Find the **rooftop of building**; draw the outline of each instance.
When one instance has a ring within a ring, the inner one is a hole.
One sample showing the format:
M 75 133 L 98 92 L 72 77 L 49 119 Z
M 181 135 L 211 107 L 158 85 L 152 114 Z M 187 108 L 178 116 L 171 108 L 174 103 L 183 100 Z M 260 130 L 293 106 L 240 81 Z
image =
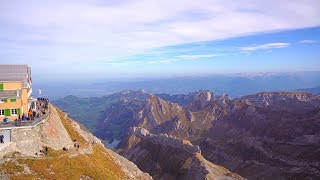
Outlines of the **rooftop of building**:
M 23 87 L 27 87 L 30 86 L 31 78 L 31 69 L 28 65 L 24 65 L 20 64 L 22 65 L 0 65 L 0 82 L 21 81 L 23 82 Z

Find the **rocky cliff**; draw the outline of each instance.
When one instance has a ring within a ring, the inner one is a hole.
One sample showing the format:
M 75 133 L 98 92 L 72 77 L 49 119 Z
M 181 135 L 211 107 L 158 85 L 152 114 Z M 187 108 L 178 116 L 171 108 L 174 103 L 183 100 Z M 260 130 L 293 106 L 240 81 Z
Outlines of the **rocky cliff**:
M 156 96 L 151 97 L 142 103 L 136 111 L 131 111 L 133 117 L 131 127 L 135 126 L 144 128 L 153 134 L 167 134 L 174 137 L 191 141 L 194 145 L 199 145 L 203 156 L 211 162 L 219 164 L 241 175 L 250 179 L 254 179 L 262 177 L 275 179 L 290 178 L 311 178 L 320 177 L 319 168 L 320 158 L 314 154 L 319 150 L 320 110 L 319 105 L 320 101 L 319 96 L 303 92 L 276 92 L 260 93 L 232 100 L 228 95 L 224 94 L 220 96 L 215 95 L 207 91 L 202 91 L 191 94 L 193 99 L 188 105 L 181 105 L 166 101 Z
M 151 134 L 145 129 L 137 127 L 133 127 L 126 141 L 122 143 L 122 148 L 118 151 L 136 164 L 144 171 L 148 172 L 156 179 L 164 179 L 168 180 L 173 179 L 188 179 L 192 180 L 213 179 L 244 179 L 222 167 L 214 164 L 206 160 L 201 154 L 199 146 L 194 146 L 188 141 L 173 137 L 166 134 L 158 134 L 160 135 Z

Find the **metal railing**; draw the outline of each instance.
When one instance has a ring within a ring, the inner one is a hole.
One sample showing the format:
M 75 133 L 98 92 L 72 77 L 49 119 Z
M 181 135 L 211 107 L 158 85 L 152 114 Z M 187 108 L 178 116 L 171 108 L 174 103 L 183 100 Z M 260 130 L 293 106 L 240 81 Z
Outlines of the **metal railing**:
M 6 122 L 6 123 L 1 120 L 0 124 L 0 128 L 4 128 L 19 127 L 30 126 L 34 126 L 36 125 L 45 119 L 49 116 L 49 106 L 46 110 L 45 108 L 44 114 L 39 117 L 37 117 L 32 120 L 31 119 L 23 121 L 21 120 L 17 120 Z

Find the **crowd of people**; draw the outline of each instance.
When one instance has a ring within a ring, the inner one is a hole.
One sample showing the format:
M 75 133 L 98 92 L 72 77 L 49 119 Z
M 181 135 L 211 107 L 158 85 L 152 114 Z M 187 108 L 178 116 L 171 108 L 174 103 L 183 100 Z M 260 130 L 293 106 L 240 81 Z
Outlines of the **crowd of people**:
M 19 115 L 17 119 L 15 121 L 15 125 L 18 126 L 19 126 L 21 122 L 23 123 L 28 121 L 26 120 L 36 120 L 34 119 L 39 118 L 45 115 L 48 109 L 49 99 L 45 98 L 38 98 L 37 101 L 35 110 L 30 108 L 27 115 L 23 114 L 22 116 Z

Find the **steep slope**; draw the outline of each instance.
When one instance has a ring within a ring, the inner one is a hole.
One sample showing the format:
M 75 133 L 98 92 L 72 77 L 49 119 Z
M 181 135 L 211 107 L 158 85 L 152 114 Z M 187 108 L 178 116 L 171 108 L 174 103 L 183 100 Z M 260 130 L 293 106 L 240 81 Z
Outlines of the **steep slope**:
M 255 178 L 262 176 L 269 178 L 313 178 L 320 177 L 319 169 L 320 161 L 319 157 L 315 155 L 319 151 L 320 133 L 319 135 L 320 123 L 320 119 L 319 96 L 315 96 L 308 93 L 293 92 L 289 93 L 262 93 L 234 100 L 230 105 L 230 112 L 220 119 L 216 121 L 213 128 L 205 136 L 210 138 L 203 141 L 199 144 L 206 158 L 214 162 L 218 162 L 236 172 L 246 177 Z
M 320 96 L 302 92 L 282 92 L 260 93 L 232 100 L 226 95 L 216 96 L 207 91 L 201 91 L 193 95 L 193 100 L 189 105 L 183 106 L 165 101 L 155 96 L 148 99 L 138 111 L 132 111 L 133 116 L 132 125 L 147 129 L 151 134 L 167 134 L 182 139 L 189 140 L 194 144 L 199 145 L 202 151 L 202 155 L 213 163 L 217 163 L 245 177 L 252 179 L 263 177 L 268 179 L 297 178 L 313 178 L 320 177 L 319 169 L 320 159 L 315 155 L 319 152 L 320 146 Z M 123 148 L 122 142 L 118 148 Z
M 127 90 L 129 91 L 124 91 L 106 96 L 100 97 L 81 98 L 74 96 L 68 96 L 64 98 L 53 101 L 53 104 L 60 108 L 69 113 L 70 116 L 85 126 L 89 131 L 94 133 L 98 137 L 104 140 L 112 142 L 114 138 L 118 139 L 122 135 L 119 129 L 119 125 L 116 121 L 108 122 L 108 126 L 101 127 L 101 122 L 105 121 L 105 110 L 116 104 L 116 103 L 123 102 L 127 99 L 143 101 L 151 96 L 150 94 L 145 92 L 142 90 L 137 91 L 133 91 Z M 106 127 L 112 127 L 108 129 L 103 129 Z
M 110 106 L 107 110 L 103 112 L 102 117 L 105 117 L 99 121 L 98 121 L 96 129 L 94 132 L 98 137 L 102 137 L 102 138 L 111 142 L 115 139 L 121 139 L 125 137 L 127 133 L 129 128 L 133 126 L 134 122 L 133 120 L 137 118 L 135 112 L 139 112 L 141 110 L 142 106 L 142 101 L 136 100 L 135 99 L 131 100 L 125 98 L 115 103 Z
M 133 99 L 126 99 L 113 104 L 113 105 L 105 110 L 104 115 L 104 120 L 99 121 L 99 125 L 97 133 L 104 137 L 113 137 L 119 140 L 123 139 L 130 128 L 130 127 L 137 126 L 144 128 L 154 134 L 163 133 L 186 139 L 193 139 L 201 137 L 202 133 L 209 130 L 212 126 L 211 122 L 217 118 L 213 114 L 224 113 L 222 107 L 225 106 L 224 102 L 229 101 L 227 95 L 219 96 L 215 96 L 206 91 L 202 91 L 195 93 L 191 93 L 190 96 L 195 99 L 187 106 L 183 107 L 176 103 L 172 103 L 164 100 L 154 95 L 144 101 Z M 210 95 L 210 100 L 206 97 Z M 209 102 L 215 102 L 214 104 L 210 104 Z M 120 131 L 120 134 L 115 133 Z
M 123 155 L 134 162 L 143 170 L 150 173 L 155 179 L 164 179 L 168 180 L 172 179 L 190 179 L 194 180 L 211 179 L 243 179 L 243 178 L 235 174 L 220 166 L 211 163 L 204 159 L 198 146 L 193 146 L 190 142 L 164 134 L 155 135 L 142 128 L 135 127 L 131 129 L 130 135 L 124 143 L 123 146 L 125 148 L 119 150 Z
M 26 179 L 24 178 L 31 179 L 37 178 L 44 179 L 99 179 L 134 179 L 138 178 L 143 179 L 152 179 L 149 175 L 142 172 L 131 162 L 116 154 L 104 148 L 99 139 L 81 128 L 79 124 L 70 119 L 63 113 L 59 110 L 51 106 L 50 119 L 49 119 L 39 126 L 44 127 L 42 131 L 35 131 L 35 133 L 40 133 L 46 136 L 44 139 L 46 143 L 42 145 L 48 146 L 49 150 L 47 155 L 38 151 L 38 153 L 31 156 L 18 148 L 12 149 L 7 149 L 7 153 L 2 157 L 0 164 L 1 173 L 0 174 L 1 179 Z M 59 137 L 63 137 L 66 142 L 70 142 L 71 145 L 67 147 L 63 144 L 58 143 L 55 141 L 59 141 Z M 77 144 L 79 144 L 79 148 L 74 148 L 71 140 L 76 140 Z M 40 139 L 34 139 L 32 140 L 42 142 L 42 135 Z M 62 147 L 66 147 L 67 151 L 62 150 Z M 59 129 L 53 129 L 53 127 L 59 127 Z M 29 137 L 31 140 L 33 137 Z

